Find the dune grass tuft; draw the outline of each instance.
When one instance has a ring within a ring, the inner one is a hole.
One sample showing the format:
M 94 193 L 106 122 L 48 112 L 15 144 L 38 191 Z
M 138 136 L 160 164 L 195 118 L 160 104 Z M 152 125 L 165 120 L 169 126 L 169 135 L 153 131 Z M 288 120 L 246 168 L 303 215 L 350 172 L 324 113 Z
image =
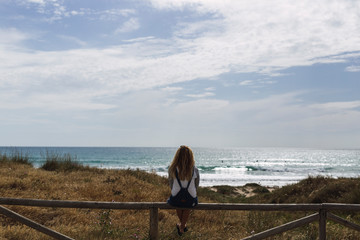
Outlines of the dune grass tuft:
M 62 171 L 67 172 L 72 171 L 89 170 L 90 168 L 91 167 L 85 166 L 84 166 L 76 161 L 76 155 L 75 157 L 69 154 L 65 154 L 49 153 L 47 151 L 46 156 L 46 162 L 39 168 L 49 171 Z
M 268 203 L 324 203 L 328 202 L 356 204 L 360 204 L 360 178 L 337 178 L 337 179 L 325 176 L 310 176 L 296 184 L 291 184 L 277 189 L 270 193 L 266 193 L 258 195 L 253 198 L 253 201 Z
M 15 152 L 10 155 L 9 155 L 5 153 L 4 154 L 0 153 L 0 164 L 11 163 L 19 164 L 23 164 L 27 165 L 32 166 L 32 162 L 31 164 L 30 159 L 28 155 L 29 154 L 24 154 L 21 152 L 15 151 Z

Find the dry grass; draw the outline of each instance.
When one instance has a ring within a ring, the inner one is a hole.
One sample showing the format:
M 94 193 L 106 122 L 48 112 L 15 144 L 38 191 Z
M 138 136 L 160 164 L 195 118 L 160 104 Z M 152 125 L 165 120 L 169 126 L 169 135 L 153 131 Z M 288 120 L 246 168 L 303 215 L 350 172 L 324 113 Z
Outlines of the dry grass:
M 31 165 L 8 161 L 0 161 L 0 196 L 5 197 L 45 199 L 77 200 L 92 201 L 145 202 L 165 202 L 170 193 L 167 180 L 154 174 L 141 171 L 123 170 L 104 170 L 87 167 L 69 171 L 47 171 L 41 168 L 35 169 Z M 148 239 L 149 223 L 149 211 L 121 210 L 99 210 L 48 208 L 12 206 L 7 207 L 25 216 L 75 239 Z M 290 214 L 265 212 L 219 211 L 193 211 L 189 223 L 189 232 L 180 237 L 177 236 L 175 226 L 177 218 L 174 210 L 159 210 L 159 223 L 160 239 L 240 239 L 248 235 L 252 232 L 258 232 L 305 215 L 305 213 Z M 200 188 L 199 193 L 199 202 L 259 202 L 272 201 L 284 193 L 279 188 L 272 193 L 259 193 L 256 198 L 246 198 L 235 194 L 229 187 L 223 187 L 219 194 L 207 188 Z M 44 235 L 1 215 L 0 216 L 0 240 L 7 239 L 52 239 Z M 317 236 L 317 224 L 313 224 L 271 239 L 312 239 Z M 328 230 L 334 237 L 329 236 L 328 239 L 360 239 L 360 235 L 351 230 L 329 223 Z M 359 215 L 351 214 L 346 218 L 359 221 Z
M 166 201 L 170 193 L 167 180 L 154 174 L 129 170 L 104 170 L 89 168 L 77 171 L 47 171 L 40 168 L 36 169 L 28 165 L 12 163 L 2 163 L 0 169 L 0 195 L 4 197 L 67 200 L 137 202 Z M 19 213 L 44 225 L 76 239 L 147 239 L 149 228 L 149 211 L 124 210 L 99 210 L 77 209 L 64 209 L 11 206 L 6 206 L 10 209 Z M 224 239 L 223 231 L 226 227 L 229 236 L 233 236 L 235 240 L 244 235 L 244 232 L 236 231 L 236 227 L 245 215 L 241 213 L 194 211 L 189 224 L 190 231 L 181 239 Z M 0 235 L 5 239 L 29 239 L 51 239 L 40 233 L 0 215 Z M 159 227 L 161 239 L 178 239 L 175 229 L 177 218 L 174 210 L 160 210 L 159 215 L 160 220 Z M 209 232 L 210 223 L 213 230 Z

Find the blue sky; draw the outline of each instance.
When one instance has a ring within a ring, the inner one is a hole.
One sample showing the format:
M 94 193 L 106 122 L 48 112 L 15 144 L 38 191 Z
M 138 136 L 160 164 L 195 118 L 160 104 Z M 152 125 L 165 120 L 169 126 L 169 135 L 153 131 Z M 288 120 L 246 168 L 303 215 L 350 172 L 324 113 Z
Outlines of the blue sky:
M 351 0 L 283 1 L 256 0 L 252 1 L 228 0 L 134 0 L 130 1 L 110 0 L 0 0 L 0 145 L 7 146 L 176 146 L 181 145 L 219 147 L 304 147 L 327 148 L 360 148 L 360 1 Z

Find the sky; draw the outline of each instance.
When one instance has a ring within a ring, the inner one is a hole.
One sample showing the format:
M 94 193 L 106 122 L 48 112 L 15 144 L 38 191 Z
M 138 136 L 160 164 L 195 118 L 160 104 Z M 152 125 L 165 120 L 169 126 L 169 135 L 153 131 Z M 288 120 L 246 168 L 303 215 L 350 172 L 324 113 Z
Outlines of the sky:
M 293 147 L 316 148 L 360 148 L 360 1 L 352 0 L 160 0 L 0 0 L 0 146 L 177 146 L 184 144 L 195 147 Z

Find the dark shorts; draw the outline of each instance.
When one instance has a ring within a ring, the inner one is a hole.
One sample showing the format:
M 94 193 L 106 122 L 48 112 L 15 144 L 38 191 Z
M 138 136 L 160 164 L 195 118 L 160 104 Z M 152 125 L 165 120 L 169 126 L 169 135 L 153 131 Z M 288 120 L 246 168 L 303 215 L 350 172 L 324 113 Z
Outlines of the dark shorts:
M 168 204 L 174 207 L 183 208 L 190 208 L 194 207 L 198 205 L 198 197 L 194 198 L 192 202 L 185 203 L 179 202 L 174 202 L 171 197 L 167 200 L 167 202 Z

